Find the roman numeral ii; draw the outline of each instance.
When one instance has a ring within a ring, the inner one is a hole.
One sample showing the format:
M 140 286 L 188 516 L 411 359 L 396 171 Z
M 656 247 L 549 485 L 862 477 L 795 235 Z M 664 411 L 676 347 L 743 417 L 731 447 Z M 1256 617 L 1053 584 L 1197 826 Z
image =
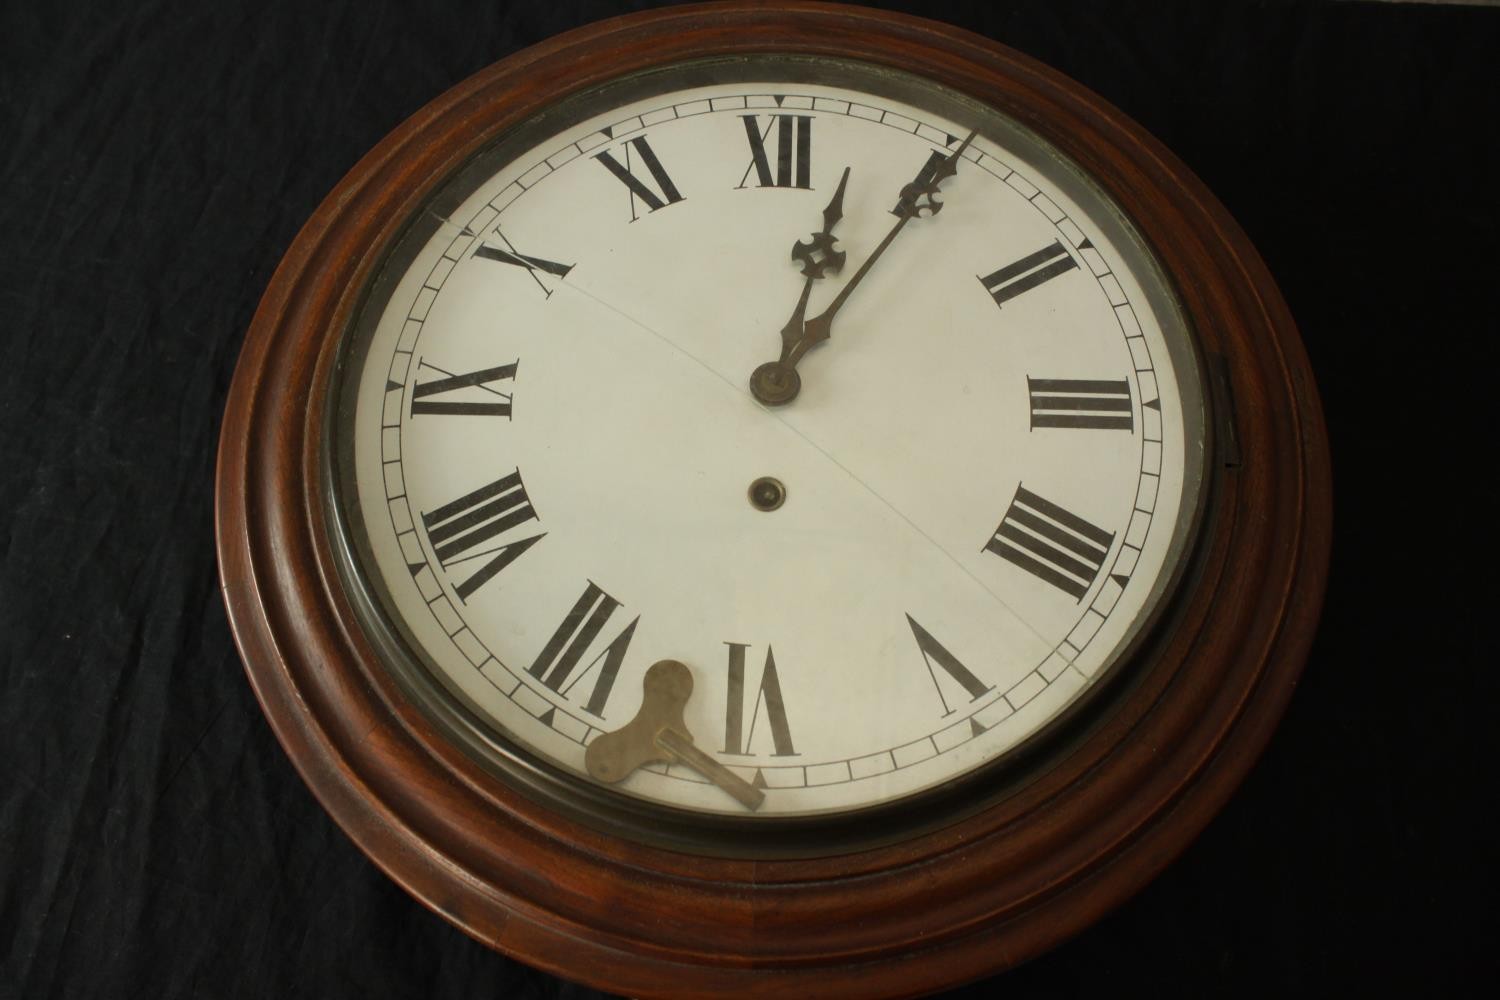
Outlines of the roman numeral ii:
M 1076 267 L 1077 263 L 1058 239 L 1051 244 L 979 279 L 998 306 Z

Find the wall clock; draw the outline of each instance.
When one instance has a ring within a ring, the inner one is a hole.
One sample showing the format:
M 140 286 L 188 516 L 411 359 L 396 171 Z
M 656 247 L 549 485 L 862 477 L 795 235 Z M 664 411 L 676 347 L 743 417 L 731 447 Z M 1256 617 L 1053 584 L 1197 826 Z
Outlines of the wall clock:
M 322 803 L 369 856 L 412 894 L 480 940 L 555 974 L 630 995 L 905 995 L 937 989 L 1023 961 L 1081 928 L 1157 873 L 1223 802 L 1271 733 L 1305 656 L 1326 577 L 1330 473 L 1316 393 L 1293 323 L 1258 257 L 1223 209 L 1166 150 L 1081 87 L 994 43 L 926 21 L 820 3 L 681 7 L 600 23 L 510 57 L 435 100 L 362 160 L 312 217 L 278 269 L 251 327 L 227 405 L 218 477 L 218 535 L 225 599 L 250 679 L 279 738 Z

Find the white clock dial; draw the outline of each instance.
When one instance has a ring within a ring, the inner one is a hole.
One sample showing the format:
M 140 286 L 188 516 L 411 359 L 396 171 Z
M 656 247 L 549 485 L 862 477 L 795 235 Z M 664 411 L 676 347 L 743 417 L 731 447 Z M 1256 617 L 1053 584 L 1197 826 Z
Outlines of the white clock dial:
M 445 691 L 502 740 L 585 782 L 585 746 L 637 715 L 646 668 L 665 657 L 688 664 L 694 685 L 683 718 L 697 748 L 765 793 L 754 817 L 820 814 L 877 805 L 949 782 L 1000 758 L 1082 699 L 1159 610 L 1190 541 L 1204 452 L 1202 394 L 1187 330 L 1150 257 L 1103 195 L 1019 128 L 938 91 L 856 68 L 835 82 L 811 82 L 786 67 L 740 71 L 733 83 L 699 67 L 637 89 L 592 95 L 580 113 L 533 125 L 451 184 L 442 207 L 408 237 L 366 308 L 350 367 L 342 492 L 347 530 L 383 613 Z M 929 208 L 908 220 L 840 305 L 828 338 L 797 359 L 802 388 L 787 405 L 765 406 L 749 391 L 751 372 L 783 355 L 783 331 L 825 311 L 897 225 L 902 190 L 962 149 Z M 708 813 L 753 815 L 695 767 L 665 761 L 636 769 L 617 786 L 623 794 Z M 847 169 L 832 243 L 793 255 L 794 244 L 813 244 Z M 805 279 L 830 252 L 845 253 L 843 268 Z M 785 489 L 779 498 L 750 488 L 768 478 Z

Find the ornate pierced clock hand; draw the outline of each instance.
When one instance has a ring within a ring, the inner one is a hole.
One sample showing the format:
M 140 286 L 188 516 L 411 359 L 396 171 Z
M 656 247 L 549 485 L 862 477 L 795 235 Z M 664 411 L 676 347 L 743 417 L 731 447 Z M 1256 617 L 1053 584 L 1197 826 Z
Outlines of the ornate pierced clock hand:
M 754 810 L 764 801 L 764 794 L 695 746 L 683 720 L 683 710 L 693 690 L 691 670 L 678 660 L 660 660 L 649 667 L 643 680 L 643 703 L 634 718 L 619 729 L 599 736 L 588 745 L 585 755 L 585 766 L 591 777 L 610 784 L 622 780 L 643 764 L 666 760 L 685 764 L 709 779 L 749 809 Z
M 957 173 L 957 161 L 978 133 L 972 130 L 958 147 L 929 171 L 925 167 L 916 179 L 902 188 L 894 212 L 898 217 L 898 221 L 826 309 L 813 319 L 802 321 L 811 286 L 811 278 L 806 282 L 796 310 L 783 333 L 783 351 L 780 359 L 757 367 L 751 377 L 752 394 L 766 405 L 782 405 L 796 398 L 800 390 L 800 377 L 794 367 L 812 346 L 830 338 L 833 318 L 908 222 L 926 212 L 930 217 L 942 209 L 942 203 L 936 198 L 941 182 Z M 841 200 L 843 187 L 842 182 L 836 199 Z
M 824 226 L 822 231 L 812 235 L 809 240 L 796 242 L 790 254 L 794 261 L 802 261 L 805 280 L 797 305 L 781 333 L 783 345 L 780 360 L 757 366 L 750 381 L 753 396 L 768 405 L 777 405 L 794 399 L 800 388 L 800 378 L 794 368 L 801 357 L 815 342 L 804 338 L 804 314 L 814 281 L 841 269 L 846 257 L 844 252 L 834 250 L 833 227 L 842 218 L 842 201 L 851 169 L 846 166 L 834 195 L 823 211 Z

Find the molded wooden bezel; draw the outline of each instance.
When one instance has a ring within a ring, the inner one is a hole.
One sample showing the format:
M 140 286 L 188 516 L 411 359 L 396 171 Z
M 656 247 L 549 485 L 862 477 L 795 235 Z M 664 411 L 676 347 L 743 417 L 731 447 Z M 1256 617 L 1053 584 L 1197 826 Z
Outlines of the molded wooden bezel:
M 1258 255 L 1224 209 L 1174 156 L 1094 94 L 1023 56 L 978 36 L 907 16 L 793 1 L 670 8 L 598 23 L 525 50 L 466 80 L 413 116 L 357 164 L 312 216 L 279 266 L 250 328 L 225 410 L 217 477 L 217 534 L 224 598 L 249 678 L 280 741 L 322 804 L 375 863 L 416 897 L 479 940 L 552 973 L 630 996 L 786 994 L 879 997 L 938 990 L 1024 961 L 1085 927 L 1161 871 L 1222 805 L 1264 746 L 1291 693 L 1313 635 L 1327 573 L 1331 496 L 1326 436 L 1311 373 L 1291 317 Z M 768 52 L 831 56 L 893 67 L 946 84 L 1013 117 L 1069 156 L 1123 207 L 1167 271 L 1206 356 L 1225 358 L 1234 407 L 1238 465 L 1213 471 L 1194 575 L 1148 665 L 1080 743 L 1008 798 L 977 814 L 895 845 L 822 859 L 752 860 L 684 855 L 608 836 L 535 803 L 451 746 L 383 669 L 339 580 L 327 511 L 323 422 L 341 337 L 381 256 L 438 185 L 497 137 L 568 94 L 653 66 L 709 56 Z

